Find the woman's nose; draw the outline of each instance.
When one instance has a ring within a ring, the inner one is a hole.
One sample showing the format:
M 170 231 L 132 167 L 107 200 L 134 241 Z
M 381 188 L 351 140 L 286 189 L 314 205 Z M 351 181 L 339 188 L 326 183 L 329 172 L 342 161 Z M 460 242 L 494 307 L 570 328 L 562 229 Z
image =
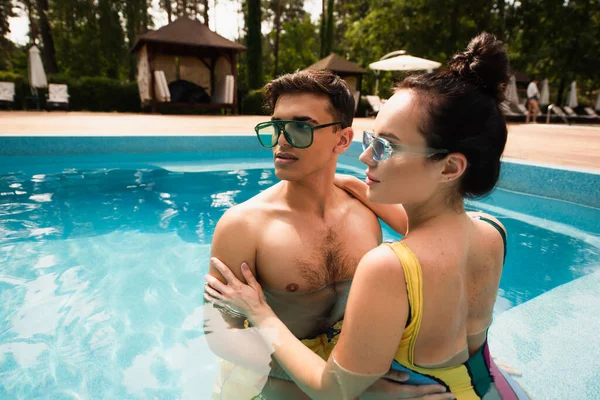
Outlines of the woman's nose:
M 377 165 L 377 162 L 373 159 L 372 150 L 372 146 L 369 146 L 368 148 L 363 151 L 359 157 L 359 160 L 365 164 L 369 166 L 373 166 Z

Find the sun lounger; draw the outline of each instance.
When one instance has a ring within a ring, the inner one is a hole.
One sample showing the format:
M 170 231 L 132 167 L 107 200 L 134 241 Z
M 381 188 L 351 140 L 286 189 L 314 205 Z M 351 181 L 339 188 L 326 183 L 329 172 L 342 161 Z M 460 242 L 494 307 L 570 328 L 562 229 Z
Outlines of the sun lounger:
M 8 106 L 8 107 L 12 107 L 14 104 L 15 90 L 15 86 L 14 82 L 0 82 L 0 104 Z
M 568 116 L 569 117 L 574 120 L 581 122 L 591 122 L 597 118 L 598 118 L 598 116 L 594 116 L 589 114 L 589 112 L 586 112 L 586 114 L 582 115 L 576 113 L 572 108 L 568 106 L 564 106 L 563 109 Z
M 553 113 L 559 117 L 562 121 L 568 124 L 570 124 L 571 123 L 569 118 L 565 113 L 560 107 L 553 104 L 552 104 L 548 106 L 547 116 L 546 119 L 546 123 L 550 123 L 551 114 Z
M 590 107 L 585 107 L 584 110 L 588 116 L 598 119 L 600 119 L 600 115 L 599 115 Z
M 69 105 L 69 101 L 68 86 L 65 84 L 52 84 L 52 83 L 48 85 L 47 106 L 48 110 L 55 108 L 57 109 L 62 108 L 68 109 Z

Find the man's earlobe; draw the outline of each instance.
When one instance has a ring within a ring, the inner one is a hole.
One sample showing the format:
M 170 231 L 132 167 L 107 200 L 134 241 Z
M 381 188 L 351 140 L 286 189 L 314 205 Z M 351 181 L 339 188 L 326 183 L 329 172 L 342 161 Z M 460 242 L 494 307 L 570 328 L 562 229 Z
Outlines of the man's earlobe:
M 343 130 L 341 135 L 340 136 L 338 144 L 339 146 L 343 146 L 345 148 L 349 147 L 351 145 L 354 134 L 352 127 L 348 127 Z

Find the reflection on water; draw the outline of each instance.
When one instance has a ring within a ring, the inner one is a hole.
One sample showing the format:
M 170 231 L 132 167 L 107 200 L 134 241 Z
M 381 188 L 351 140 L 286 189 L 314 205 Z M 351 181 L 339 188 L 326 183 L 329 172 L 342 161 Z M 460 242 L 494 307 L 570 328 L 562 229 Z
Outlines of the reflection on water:
M 210 244 L 216 222 L 228 207 L 246 200 L 276 182 L 272 170 L 264 169 L 215 172 L 171 172 L 160 169 L 100 169 L 89 170 L 68 169 L 58 174 L 24 174 L 0 175 L 0 398 L 195 398 L 210 392 L 216 376 L 216 364 L 203 335 L 202 288 L 204 275 L 207 271 Z M 509 232 L 508 255 L 496 309 L 499 313 L 561 284 L 588 273 L 598 267 L 598 250 L 580 240 L 530 225 L 516 219 L 503 218 Z M 384 238 L 398 238 L 395 233 L 384 229 Z
M 38 174 L 31 176 L 18 174 L 0 176 L 0 240 L 4 243 L 32 239 L 64 239 L 100 235 L 116 230 L 133 230 L 148 232 L 176 231 L 182 239 L 196 243 L 200 241 L 206 244 L 206 236 L 198 233 L 196 228 L 201 221 L 203 229 L 213 229 L 216 222 L 226 209 L 249 198 L 258 192 L 258 187 L 265 188 L 275 183 L 273 172 L 268 170 L 232 171 L 205 173 L 191 173 L 171 172 L 160 169 L 125 170 L 115 169 L 80 170 L 68 169 L 61 174 L 51 175 Z M 253 187 L 247 187 L 250 181 Z

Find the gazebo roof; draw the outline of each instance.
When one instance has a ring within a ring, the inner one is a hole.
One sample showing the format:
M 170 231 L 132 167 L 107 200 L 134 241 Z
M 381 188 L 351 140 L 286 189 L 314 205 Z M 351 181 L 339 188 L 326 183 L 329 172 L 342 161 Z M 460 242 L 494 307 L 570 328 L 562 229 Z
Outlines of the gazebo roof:
M 312 65 L 305 69 L 320 70 L 326 69 L 334 72 L 338 73 L 357 74 L 363 74 L 367 73 L 367 70 L 352 62 L 347 60 L 340 56 L 332 52 L 330 55 L 324 58 Z
M 217 48 L 236 51 L 245 51 L 246 47 L 238 43 L 229 40 L 212 31 L 205 25 L 199 21 L 191 19 L 187 17 L 181 17 L 171 23 L 156 30 L 138 36 L 134 45 L 131 50 L 132 53 L 137 52 L 144 43 L 156 43 L 178 45 L 182 45 L 194 47 L 206 47 Z

